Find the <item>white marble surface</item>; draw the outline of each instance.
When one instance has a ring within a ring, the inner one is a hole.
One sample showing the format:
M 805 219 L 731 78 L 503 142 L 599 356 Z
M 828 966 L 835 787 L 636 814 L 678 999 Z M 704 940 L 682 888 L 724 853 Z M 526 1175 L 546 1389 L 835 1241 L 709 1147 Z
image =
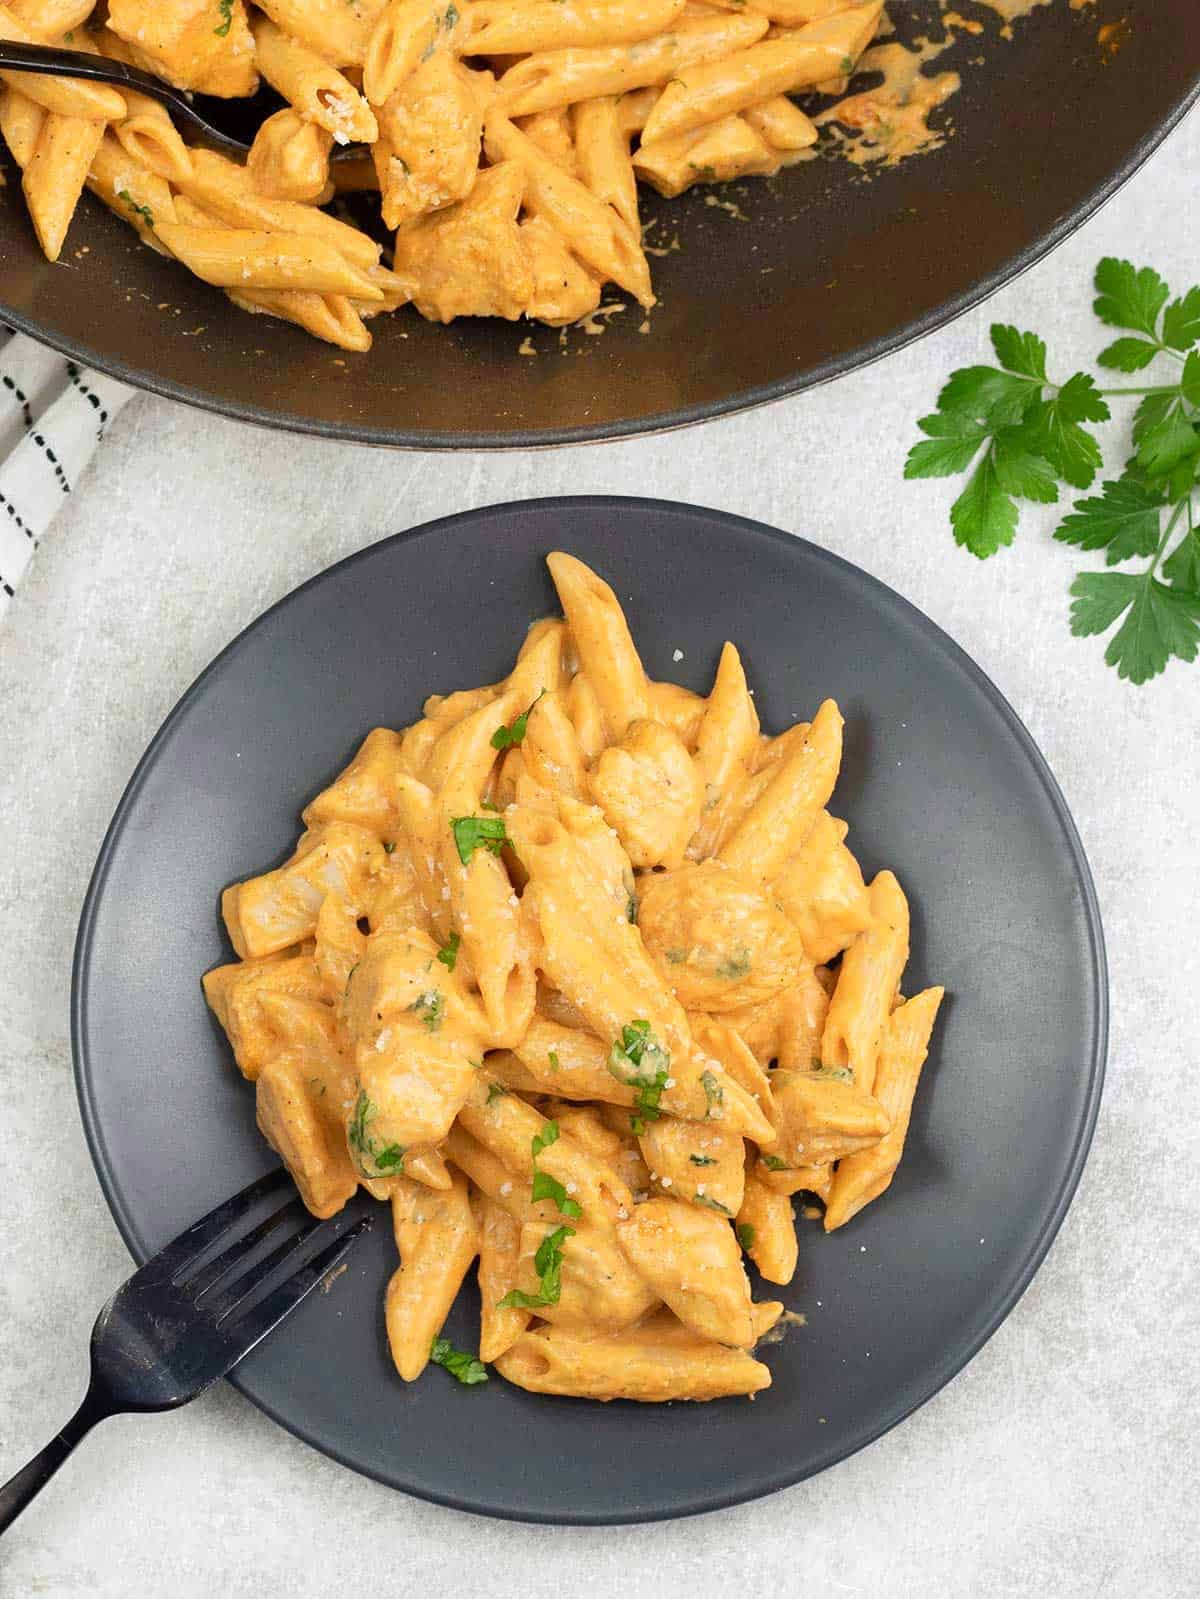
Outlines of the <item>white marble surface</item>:
M 959 1379 L 896 1432 L 818 1480 L 758 1503 L 671 1526 L 556 1531 L 491 1523 L 413 1501 L 356 1478 L 291 1439 L 225 1386 L 171 1417 L 115 1420 L 93 1435 L 0 1546 L 0 1596 L 240 1596 L 409 1591 L 441 1596 L 681 1594 L 1177 1596 L 1196 1592 L 1197 1375 L 1200 968 L 1194 906 L 1200 875 L 1200 663 L 1136 691 L 1103 666 L 1099 644 L 1068 637 L 1066 588 L 1081 559 L 1049 538 L 1050 516 L 1028 517 L 1016 547 L 984 567 L 954 549 L 946 526 L 947 486 L 901 484 L 903 452 L 948 369 L 985 355 L 988 322 L 1011 319 L 1049 333 L 1056 367 L 1086 362 L 1102 345 L 1089 311 L 1091 268 L 1107 252 L 1149 259 L 1182 284 L 1200 276 L 1194 219 L 1200 119 L 1193 117 L 1125 191 L 1049 261 L 953 327 L 871 369 L 766 411 L 643 442 L 528 456 L 391 455 L 258 432 L 144 397 L 129 406 L 41 552 L 0 636 L 3 760 L 0 766 L 0 1239 L 0 1478 L 39 1447 L 81 1393 L 91 1318 L 129 1266 L 88 1161 L 73 1099 L 68 1038 L 69 966 L 75 922 L 97 845 L 131 767 L 171 705 L 220 646 L 268 604 L 328 563 L 387 533 L 472 504 L 568 491 L 636 491 L 725 507 L 810 536 L 895 586 L 962 642 L 1017 707 L 1060 777 L 1100 888 L 1112 970 L 1113 1027 L 1109 1077 L 1094 1150 L 1073 1209 L 1041 1273 L 1010 1319 Z

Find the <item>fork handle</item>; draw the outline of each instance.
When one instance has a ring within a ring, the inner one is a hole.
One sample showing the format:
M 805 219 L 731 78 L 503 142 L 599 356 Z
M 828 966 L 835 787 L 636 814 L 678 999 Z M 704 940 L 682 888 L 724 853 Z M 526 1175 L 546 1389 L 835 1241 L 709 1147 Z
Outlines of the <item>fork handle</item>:
M 66 1459 L 76 1445 L 96 1423 L 115 1412 L 93 1389 L 89 1390 L 81 1406 L 75 1415 L 53 1439 L 0 1489 L 0 1533 L 4 1532 L 40 1491 Z

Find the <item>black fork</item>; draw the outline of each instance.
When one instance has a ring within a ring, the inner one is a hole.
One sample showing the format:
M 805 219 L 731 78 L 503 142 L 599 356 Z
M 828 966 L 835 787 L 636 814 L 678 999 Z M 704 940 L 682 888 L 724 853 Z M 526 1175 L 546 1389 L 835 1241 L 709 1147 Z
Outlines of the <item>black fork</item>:
M 314 1220 L 295 1197 L 247 1230 L 238 1230 L 264 1202 L 291 1186 L 288 1174 L 281 1168 L 257 1180 L 178 1236 L 120 1287 L 99 1314 L 91 1338 L 91 1374 L 88 1390 L 77 1413 L 46 1447 L 0 1489 L 0 1533 L 10 1525 L 95 1424 L 115 1414 L 163 1411 L 185 1404 L 225 1375 L 320 1283 L 373 1224 L 370 1212 L 363 1214 L 346 1229 L 343 1218 L 322 1222 Z M 290 1267 L 292 1272 L 262 1294 L 260 1290 Z M 270 1240 L 278 1242 L 265 1256 L 259 1249 Z

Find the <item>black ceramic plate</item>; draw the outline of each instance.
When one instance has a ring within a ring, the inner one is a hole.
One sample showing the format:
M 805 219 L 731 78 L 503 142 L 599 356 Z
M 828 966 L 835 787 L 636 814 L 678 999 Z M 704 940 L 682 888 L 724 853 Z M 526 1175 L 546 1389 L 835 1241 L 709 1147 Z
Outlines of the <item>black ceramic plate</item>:
M 660 303 L 645 337 L 636 306 L 614 318 L 602 339 L 572 331 L 562 349 L 555 330 L 533 330 L 534 360 L 517 354 L 529 326 L 466 319 L 445 330 L 407 312 L 373 321 L 375 348 L 365 356 L 346 355 L 266 318 L 250 318 L 178 267 L 140 247 L 129 230 L 88 197 L 57 267 L 40 258 L 14 170 L 0 193 L 0 316 L 74 356 L 143 387 L 243 419 L 366 442 L 423 447 L 528 445 L 612 437 L 694 421 L 779 397 L 878 357 L 956 315 L 1054 246 L 1135 171 L 1195 97 L 1200 77 L 1196 0 L 1098 0 L 1075 11 L 1063 0 L 1036 10 L 1002 41 L 995 9 L 963 0 L 957 10 L 984 25 L 985 39 L 962 34 L 933 70 L 960 70 L 964 87 L 940 115 L 954 130 L 942 149 L 863 179 L 848 164 L 821 161 L 732 187 L 738 216 L 707 202 L 730 195 L 701 188 L 675 201 L 645 200 L 658 240 L 681 248 L 651 261 Z M 903 37 L 940 36 L 940 0 L 900 0 L 889 8 Z
M 903 1166 L 887 1195 L 830 1239 L 803 1221 L 800 1273 L 781 1297 L 809 1321 L 765 1353 L 774 1385 L 756 1400 L 652 1407 L 533 1397 L 496 1378 L 464 1390 L 435 1368 L 412 1387 L 396 1378 L 385 1347 L 381 1295 L 396 1260 L 388 1226 L 379 1226 L 329 1296 L 315 1296 L 238 1370 L 236 1383 L 255 1403 L 315 1447 L 384 1482 L 454 1506 L 510 1517 L 583 1522 L 648 1519 L 701 1511 L 760 1495 L 820 1470 L 866 1444 L 936 1392 L 992 1333 L 1030 1280 L 1065 1213 L 1083 1164 L 1100 1095 L 1107 1022 L 1104 959 L 1096 902 L 1080 844 L 1052 775 L 1013 712 L 968 657 L 914 608 L 860 571 L 807 543 L 730 515 L 652 501 L 594 498 L 522 503 L 456 516 L 366 549 L 302 587 L 258 620 L 205 671 L 166 722 L 135 773 L 107 836 L 81 918 L 72 1017 L 79 1092 L 91 1150 L 116 1221 L 138 1260 L 272 1162 L 254 1127 L 253 1102 L 201 997 L 199 974 L 228 955 L 218 916 L 218 891 L 290 850 L 301 805 L 339 769 L 368 728 L 416 719 L 424 694 L 497 679 L 528 623 L 556 606 L 542 557 L 559 546 L 596 565 L 620 594 L 650 672 L 706 692 L 723 639 L 742 642 L 764 727 L 779 730 L 832 694 L 847 717 L 846 759 L 835 802 L 867 871 L 893 866 L 914 903 L 909 992 L 938 980 L 949 993 L 919 1093 Z M 464 1347 L 478 1337 L 474 1287 L 453 1312 L 449 1329 Z

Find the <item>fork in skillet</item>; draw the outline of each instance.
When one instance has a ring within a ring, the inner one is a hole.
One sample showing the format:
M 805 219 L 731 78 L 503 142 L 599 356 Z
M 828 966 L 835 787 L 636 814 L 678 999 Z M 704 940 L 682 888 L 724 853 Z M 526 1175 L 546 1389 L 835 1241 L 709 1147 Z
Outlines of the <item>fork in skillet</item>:
M 26 1507 L 95 1423 L 117 1414 L 169 1410 L 190 1401 L 227 1373 L 312 1291 L 373 1224 L 370 1212 L 339 1232 L 338 1221 L 316 1221 L 295 1197 L 245 1232 L 237 1230 L 262 1202 L 290 1186 L 291 1179 L 282 1168 L 260 1178 L 194 1224 L 137 1271 L 102 1308 L 91 1336 L 91 1380 L 81 1407 L 56 1437 L 0 1490 L 0 1533 Z M 277 1233 L 283 1240 L 263 1258 L 254 1258 L 259 1246 Z M 261 1298 L 256 1291 L 285 1269 L 296 1268 Z M 225 1239 L 233 1239 L 217 1254 L 212 1253 Z

